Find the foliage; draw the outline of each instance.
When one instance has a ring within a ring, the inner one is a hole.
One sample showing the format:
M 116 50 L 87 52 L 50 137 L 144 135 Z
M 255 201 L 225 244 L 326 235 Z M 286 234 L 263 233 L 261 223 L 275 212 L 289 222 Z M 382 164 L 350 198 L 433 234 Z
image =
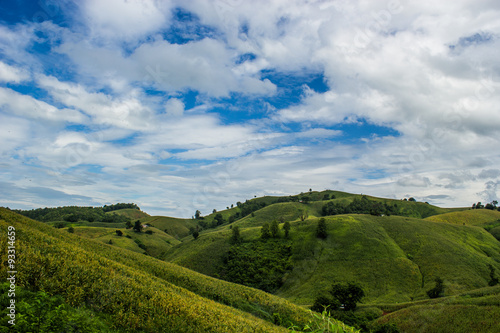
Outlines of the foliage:
M 273 238 L 279 238 L 279 225 L 277 221 L 278 220 L 273 220 L 273 221 L 270 226 L 270 231 L 272 239 Z
M 61 232 L 54 228 L 24 218 L 0 207 L 0 233 L 6 233 L 8 225 L 15 226 L 17 233 L 16 245 L 21 250 L 18 265 L 24 269 L 18 272 L 18 285 L 46 291 L 50 295 L 60 294 L 71 307 L 83 305 L 107 316 L 114 327 L 128 331 L 145 332 L 171 331 L 176 332 L 283 332 L 291 325 L 303 326 L 307 323 L 309 316 L 307 311 L 284 300 L 258 290 L 211 278 L 184 268 L 130 251 L 124 250 L 70 234 Z M 3 250 L 0 254 L 0 279 L 6 279 L 5 254 Z M 6 247 L 5 238 L 0 238 L 0 248 Z
M 284 222 L 283 229 L 285 233 L 285 238 L 289 238 L 289 232 L 291 228 L 291 225 L 289 221 L 285 221 L 287 222 Z
M 136 232 L 141 232 L 143 228 L 142 224 L 140 220 L 136 220 L 138 221 L 135 221 L 133 229 Z
M 494 286 L 498 284 L 499 282 L 499 278 L 495 276 L 495 268 L 490 264 L 488 265 L 490 272 L 490 281 L 488 283 L 489 286 Z
M 116 230 L 116 235 L 118 236 L 122 236 L 123 234 L 124 233 L 120 230 Z
M 444 294 L 444 281 L 440 277 L 436 277 L 435 280 L 435 287 L 427 291 L 427 296 L 428 294 L 429 298 L 435 298 L 442 297 Z
M 7 322 L 11 320 L 7 315 L 9 311 L 7 308 L 10 304 L 11 299 L 8 295 L 10 288 L 10 283 L 2 283 L 0 286 L 0 305 L 1 309 L 0 314 L 0 332 L 45 332 L 49 333 L 56 332 L 79 332 L 83 333 L 100 332 L 119 332 L 111 329 L 108 319 L 101 316 L 87 308 L 75 308 L 68 305 L 61 296 L 52 296 L 42 291 L 33 292 L 17 285 L 15 291 L 16 320 L 14 326 Z
M 333 298 L 337 300 L 345 311 L 350 311 L 355 310 L 358 302 L 365 296 L 365 292 L 359 285 L 352 282 L 346 283 L 337 283 L 333 284 L 331 290 L 329 291 Z
M 308 324 L 303 327 L 299 327 L 295 326 L 290 327 L 291 332 L 299 332 L 294 330 L 298 329 L 302 332 L 327 333 L 357 333 L 360 331 L 354 329 L 335 319 L 331 317 L 329 310 L 324 310 L 320 313 L 311 312 L 312 320 Z
M 13 210 L 16 212 L 27 217 L 43 222 L 58 221 L 63 221 L 73 222 L 84 221 L 93 222 L 97 221 L 117 223 L 126 222 L 130 218 L 116 214 L 105 214 L 108 212 L 124 209 L 130 209 L 141 210 L 135 203 L 117 203 L 117 204 L 101 207 L 90 207 L 68 206 L 53 208 L 41 208 L 29 210 Z
M 224 265 L 221 273 L 221 277 L 228 281 L 237 283 L 256 288 L 269 292 L 275 292 L 282 284 L 282 278 L 286 271 L 292 268 L 290 259 L 291 251 L 290 242 L 279 240 L 269 240 L 268 242 L 254 241 L 232 246 L 224 258 Z
M 231 243 L 236 244 L 241 242 L 242 241 L 240 233 L 240 230 L 238 226 L 234 226 L 231 230 L 232 234 L 230 239 Z
M 326 222 L 324 218 L 320 218 L 318 222 L 318 223 L 316 231 L 316 237 L 324 239 L 326 239 L 328 235 Z
M 271 234 L 269 225 L 267 222 L 263 224 L 261 228 L 261 238 L 263 239 L 267 239 L 271 237 Z

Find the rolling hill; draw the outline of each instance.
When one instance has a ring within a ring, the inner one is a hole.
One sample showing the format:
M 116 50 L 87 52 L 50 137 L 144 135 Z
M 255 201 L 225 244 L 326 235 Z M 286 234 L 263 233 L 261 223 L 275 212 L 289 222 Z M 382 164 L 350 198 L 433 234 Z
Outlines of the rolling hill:
M 19 269 L 16 278 L 16 285 L 36 291 L 41 290 L 52 295 L 61 295 L 70 306 L 82 307 L 104 315 L 110 328 L 121 331 L 157 332 L 161 331 L 182 332 L 286 332 L 289 326 L 303 327 L 316 321 L 309 312 L 284 300 L 257 290 L 217 280 L 188 270 L 132 251 L 124 250 L 71 234 L 16 214 L 0 207 L 0 229 L 5 235 L 9 227 L 15 229 L 16 265 Z M 5 280 L 8 267 L 6 258 L 7 238 L 1 238 L 1 278 Z M 346 332 L 354 331 L 347 327 L 343 327 Z M 344 326 L 338 322 L 337 327 Z

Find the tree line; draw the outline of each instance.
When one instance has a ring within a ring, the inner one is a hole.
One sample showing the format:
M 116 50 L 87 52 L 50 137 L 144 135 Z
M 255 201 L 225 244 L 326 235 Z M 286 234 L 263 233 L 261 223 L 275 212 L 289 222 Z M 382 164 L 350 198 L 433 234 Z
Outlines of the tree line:
M 43 222 L 51 222 L 58 221 L 75 222 L 82 221 L 95 222 L 99 221 L 99 222 L 122 223 L 131 220 L 128 217 L 116 214 L 105 214 L 109 212 L 128 208 L 140 210 L 140 209 L 135 203 L 118 203 L 111 205 L 106 205 L 102 207 L 95 207 L 67 206 L 52 208 L 41 208 L 29 210 L 13 210 L 13 211 L 29 218 Z

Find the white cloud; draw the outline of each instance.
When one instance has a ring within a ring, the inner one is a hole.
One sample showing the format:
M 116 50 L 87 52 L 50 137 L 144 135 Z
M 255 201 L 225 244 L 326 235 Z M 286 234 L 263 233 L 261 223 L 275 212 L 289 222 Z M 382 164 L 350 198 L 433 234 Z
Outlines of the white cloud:
M 102 38 L 114 40 L 119 40 L 132 41 L 157 31 L 166 25 L 169 19 L 169 12 L 170 8 L 168 2 L 163 2 L 152 0 L 131 1 L 123 0 L 109 0 L 105 1 L 93 0 L 84 0 L 80 5 L 84 17 L 93 37 L 98 39 Z
M 49 104 L 26 95 L 23 95 L 11 89 L 0 87 L 0 109 L 5 112 L 18 116 L 25 117 L 32 119 L 38 119 L 59 122 L 64 122 L 85 123 L 86 121 L 85 117 L 78 111 L 70 109 L 59 109 Z
M 29 74 L 24 70 L 11 66 L 8 65 L 0 61 L 0 81 L 7 82 L 19 83 L 28 79 L 29 79 Z

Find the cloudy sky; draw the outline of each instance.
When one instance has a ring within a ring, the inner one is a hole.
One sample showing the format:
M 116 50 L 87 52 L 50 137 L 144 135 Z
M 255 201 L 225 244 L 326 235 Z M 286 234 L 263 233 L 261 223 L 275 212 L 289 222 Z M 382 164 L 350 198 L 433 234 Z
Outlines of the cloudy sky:
M 276 0 L 269 1 L 213 0 L 172 1 L 134 0 L 13 0 L 0 2 L 0 205 L 20 209 L 68 205 L 101 205 L 119 202 L 135 202 L 147 213 L 191 218 L 197 208 L 204 214 L 256 196 L 297 194 L 304 191 L 331 189 L 394 198 L 412 197 L 442 206 L 468 206 L 477 201 L 488 202 L 499 198 L 500 182 L 500 3 L 496 0 L 417 1 L 409 0 L 354 1 Z

